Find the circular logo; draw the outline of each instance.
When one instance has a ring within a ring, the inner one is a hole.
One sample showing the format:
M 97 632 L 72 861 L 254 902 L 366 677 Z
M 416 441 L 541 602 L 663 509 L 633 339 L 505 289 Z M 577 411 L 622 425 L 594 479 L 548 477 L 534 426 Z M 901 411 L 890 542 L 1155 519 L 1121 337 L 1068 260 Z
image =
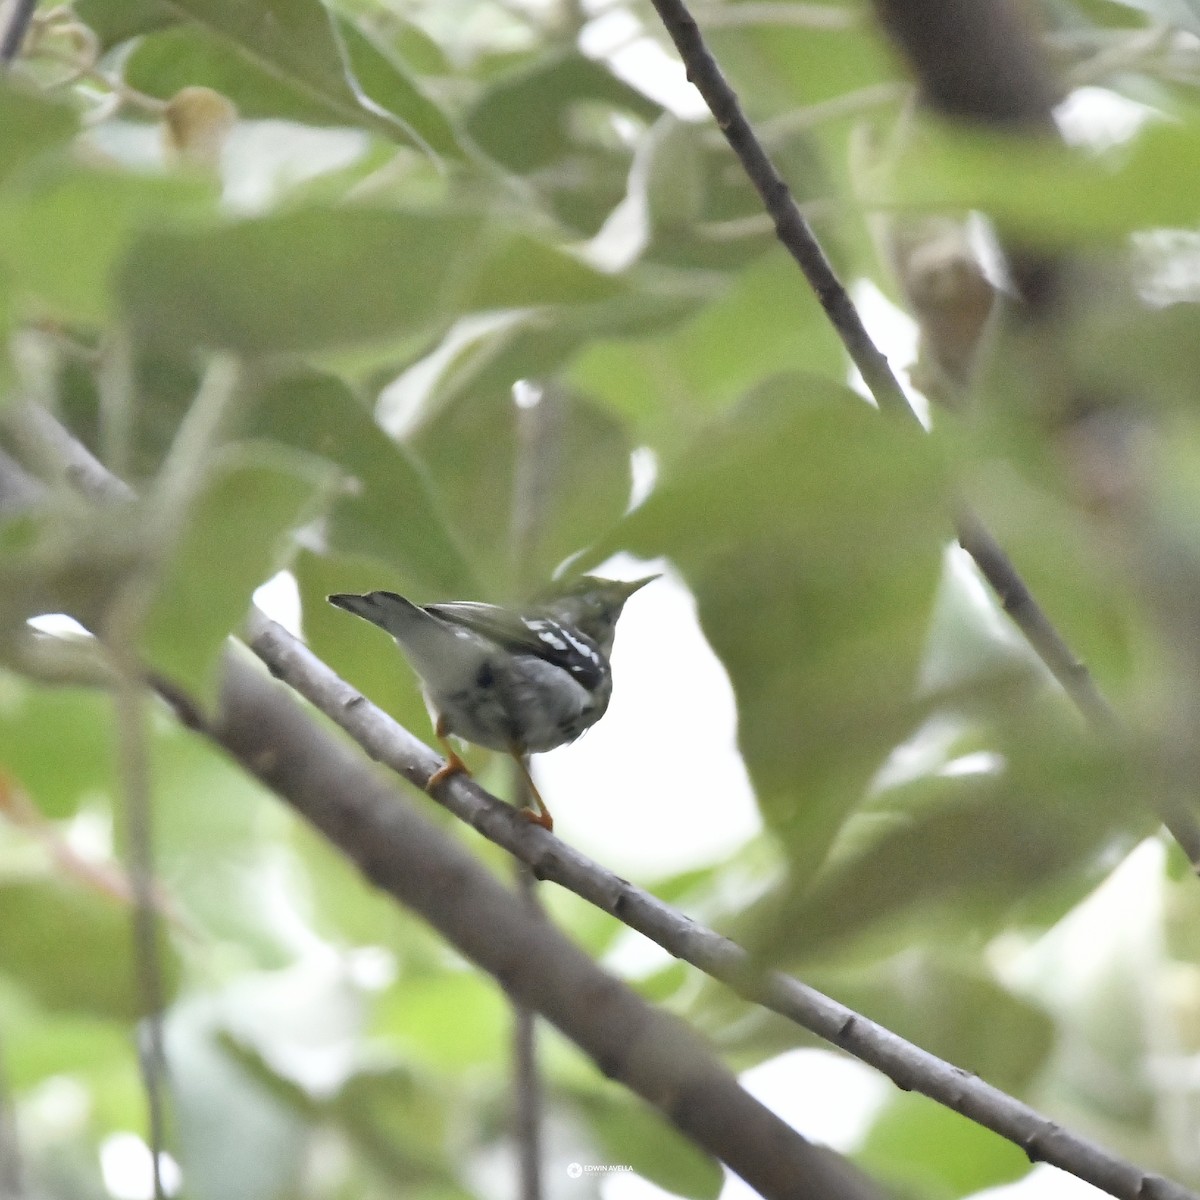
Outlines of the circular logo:
M 571 1162 L 567 1168 L 567 1173 L 570 1178 L 580 1178 L 583 1172 L 582 1166 L 576 1162 Z

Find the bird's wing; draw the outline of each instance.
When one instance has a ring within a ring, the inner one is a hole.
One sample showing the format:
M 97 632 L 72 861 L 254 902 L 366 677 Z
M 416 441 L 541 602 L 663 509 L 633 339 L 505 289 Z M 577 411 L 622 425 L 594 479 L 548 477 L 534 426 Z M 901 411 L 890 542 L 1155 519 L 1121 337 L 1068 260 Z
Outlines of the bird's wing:
M 562 669 L 589 691 L 598 687 L 609 672 L 608 665 L 592 640 L 567 628 L 552 618 L 539 615 L 522 615 L 500 607 L 478 602 L 453 602 L 429 605 L 425 611 L 451 624 L 460 626 L 492 641 L 510 653 L 525 654 L 539 658 Z

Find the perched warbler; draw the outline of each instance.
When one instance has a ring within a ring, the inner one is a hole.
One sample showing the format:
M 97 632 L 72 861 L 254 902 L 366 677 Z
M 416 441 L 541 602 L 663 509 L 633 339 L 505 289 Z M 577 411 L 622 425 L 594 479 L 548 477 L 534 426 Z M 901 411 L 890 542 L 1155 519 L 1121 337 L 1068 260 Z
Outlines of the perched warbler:
M 527 817 L 550 830 L 553 821 L 530 776 L 523 757 L 572 742 L 603 716 L 612 692 L 611 656 L 616 623 L 629 596 L 658 576 L 654 575 L 628 583 L 584 575 L 550 598 L 519 611 L 484 603 L 463 601 L 417 606 L 395 592 L 329 595 L 329 602 L 383 628 L 398 641 L 418 676 L 447 761 L 430 780 L 430 786 L 467 768 L 447 740 L 448 735 L 512 755 L 523 772 L 538 810 Z

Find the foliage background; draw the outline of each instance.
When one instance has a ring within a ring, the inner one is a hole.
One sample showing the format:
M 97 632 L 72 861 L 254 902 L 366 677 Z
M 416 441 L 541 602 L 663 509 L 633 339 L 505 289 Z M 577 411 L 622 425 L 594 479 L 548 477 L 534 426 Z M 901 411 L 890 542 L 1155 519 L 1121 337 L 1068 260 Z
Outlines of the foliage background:
M 931 439 L 905 437 L 854 394 L 841 348 L 721 139 L 682 92 L 650 9 L 641 6 L 289 0 L 84 0 L 42 10 L 0 97 L 0 316 L 7 334 L 1 381 L 10 400 L 44 402 L 147 499 L 127 512 L 93 512 L 64 496 L 0 531 L 6 670 L 0 681 L 0 757 L 7 781 L 0 839 L 0 1039 L 30 1195 L 92 1198 L 134 1186 L 114 1164 L 146 1122 L 134 1044 L 140 999 L 132 963 L 113 703 L 105 690 L 52 681 L 61 659 L 29 654 L 28 616 L 64 610 L 105 615 L 129 578 L 148 580 L 138 648 L 151 666 L 211 700 L 216 656 L 257 586 L 285 566 L 296 580 L 306 640 L 342 674 L 416 732 L 428 728 L 415 687 L 371 631 L 327 608 L 326 592 L 389 587 L 428 600 L 460 594 L 507 601 L 537 589 L 566 558 L 593 567 L 620 550 L 669 564 L 729 676 L 763 831 L 684 874 L 643 878 L 659 896 L 750 941 L 765 958 L 1153 1169 L 1198 1182 L 1196 887 L 1143 801 L 1193 787 L 1195 492 L 1197 33 L 1190 7 L 1061 0 L 1039 11 L 1046 48 L 1070 89 L 1090 88 L 1085 150 L 1016 146 L 936 128 L 913 113 L 903 65 L 860 4 L 711 5 L 697 11 L 718 56 L 845 278 L 901 302 L 896 214 L 988 212 L 1006 233 L 1087 264 L 1106 285 L 1079 288 L 1040 347 L 998 331 L 967 415 L 938 412 Z M 151 726 L 155 833 L 168 936 L 172 1146 L 191 1197 L 510 1196 L 509 1016 L 502 994 L 361 882 L 330 849 L 220 757 L 156 712 Z M 594 1195 L 598 1179 L 567 1180 L 553 1163 L 620 1162 L 677 1195 L 716 1196 L 721 1172 L 549 1034 L 544 1042 L 553 1195 Z M 1096 744 L 951 545 L 950 495 L 960 490 L 987 516 L 1036 593 L 1130 722 L 1125 744 Z M 890 1090 L 848 1149 L 879 1179 L 927 1197 L 958 1197 L 1026 1175 L 1020 1151 L 920 1098 Z M 646 970 L 615 923 L 567 895 L 545 892 L 552 917 L 650 997 L 697 1024 L 741 1070 L 805 1043 L 804 1036 L 673 963 Z M 1115 473 L 1062 400 L 1084 384 L 1106 395 L 1101 425 L 1138 449 Z M 1145 125 L 1131 142 L 1100 121 L 1118 94 Z M 703 823 L 722 795 L 680 796 L 678 821 Z M 629 512 L 634 460 L 655 485 Z M 500 853 L 462 834 L 500 872 Z

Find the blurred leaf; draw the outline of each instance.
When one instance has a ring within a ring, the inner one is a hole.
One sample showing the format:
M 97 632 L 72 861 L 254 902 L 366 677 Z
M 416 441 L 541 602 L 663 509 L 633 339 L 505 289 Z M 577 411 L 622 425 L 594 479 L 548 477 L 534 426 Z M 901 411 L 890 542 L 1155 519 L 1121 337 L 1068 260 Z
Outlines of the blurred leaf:
M 151 340 L 254 353 L 304 352 L 420 337 L 446 324 L 459 309 L 552 304 L 587 304 L 619 294 L 621 287 L 567 254 L 522 234 L 490 229 L 476 216 L 341 208 L 313 208 L 204 230 L 145 236 L 132 247 L 119 272 L 118 291 L 135 325 Z
M 350 485 L 336 499 L 325 532 L 330 547 L 353 554 L 370 555 L 400 572 L 417 591 L 441 596 L 468 595 L 475 589 L 474 573 L 445 526 L 426 479 L 404 449 L 380 429 L 367 406 L 338 377 L 307 370 L 278 377 L 255 399 L 252 432 L 328 459 L 351 475 Z
M 267 34 L 265 24 L 255 29 L 223 25 L 224 14 L 202 14 L 208 3 L 193 5 L 199 23 L 178 25 L 141 39 L 126 61 L 125 78 L 130 85 L 165 100 L 187 86 L 204 85 L 232 99 L 245 118 L 285 118 L 315 125 L 359 126 L 455 157 L 461 153 L 449 121 L 397 64 L 347 21 L 334 18 L 359 82 L 380 110 L 361 104 L 344 76 L 333 36 L 327 28 L 321 40 L 327 44 L 322 52 L 310 44 L 301 55 L 299 45 L 286 46 Z M 296 15 L 284 13 L 278 19 L 291 21 Z
M 844 816 L 860 801 L 863 788 L 914 718 L 913 691 L 945 538 L 943 487 L 926 439 L 899 429 L 842 387 L 816 377 L 784 376 L 764 386 L 706 431 L 666 472 L 648 502 L 633 512 L 612 540 L 647 558 L 667 555 L 681 568 L 697 598 L 703 629 L 730 674 L 739 706 L 739 740 L 768 826 L 781 835 L 801 878 L 821 861 Z
M 751 114 L 789 112 L 900 76 L 901 66 L 879 28 L 864 21 L 864 11 L 854 3 L 830 6 L 840 8 L 847 18 L 844 27 L 821 28 L 766 22 L 714 27 L 707 35 L 711 48 Z
M 488 391 L 476 386 L 445 406 L 420 431 L 412 444 L 428 470 L 460 538 L 469 545 L 472 560 L 491 583 L 497 599 L 540 590 L 567 555 L 583 549 L 613 526 L 625 511 L 630 491 L 630 447 L 621 424 L 586 398 L 552 383 L 538 384 L 541 400 L 532 407 L 518 408 L 509 383 Z M 513 515 L 517 505 L 524 511 L 518 523 Z
M 51 148 L 62 146 L 79 130 L 78 115 L 67 105 L 47 101 L 11 87 L 0 88 L 0 183 Z
M 916 1094 L 896 1095 L 876 1120 L 862 1149 L 853 1157 L 862 1168 L 902 1189 L 936 1200 L 950 1200 L 1021 1179 L 1030 1169 L 1030 1159 L 1013 1143 L 925 1097 Z
M 166 1026 L 166 1050 L 172 1069 L 172 1096 L 178 1131 L 176 1144 L 191 1196 L 198 1200 L 272 1200 L 293 1192 L 300 1179 L 306 1122 L 275 1097 L 225 1047 L 222 1040 L 225 1025 L 219 1002 L 212 997 L 197 997 L 172 1010 Z
M 278 570 L 282 562 L 281 541 L 311 507 L 317 481 L 294 457 L 265 453 L 260 447 L 252 455 L 228 456 L 186 516 L 184 531 L 158 588 L 145 631 L 145 648 L 152 664 L 168 678 L 201 696 L 215 698 L 216 668 L 224 641 L 246 615 L 254 589 Z
M 806 982 L 836 997 L 843 1003 L 926 1050 L 980 1076 L 990 1084 L 1012 1094 L 1024 1094 L 1046 1064 L 1055 1043 L 1056 1028 L 1048 1012 L 999 985 L 980 966 L 914 950 L 873 963 L 861 970 L 806 973 Z
M 107 316 L 110 300 L 110 272 L 134 233 L 157 221 L 201 213 L 210 207 L 213 196 L 193 180 L 152 177 L 68 167 L 29 181 L 25 187 L 0 193 L 0 272 L 7 276 L 18 306 L 39 316 L 88 321 Z
M 545 196 L 559 217 L 583 231 L 594 232 L 623 196 L 631 151 L 613 135 L 609 115 L 612 110 L 650 122 L 659 116 L 662 108 L 619 79 L 603 65 L 573 51 L 546 56 L 520 72 L 497 81 L 483 91 L 467 115 L 465 131 L 488 154 L 511 171 L 526 176 Z
M 87 793 L 101 792 L 111 794 L 114 786 L 114 746 L 110 698 L 95 691 L 71 688 L 48 688 L 25 685 L 12 676 L 0 677 L 0 761 L 6 774 L 11 775 L 45 816 L 56 820 L 74 815 Z
M 572 367 L 568 379 L 582 390 L 602 398 L 631 422 L 637 437 L 668 458 L 682 450 L 708 415 L 730 405 L 742 394 L 776 372 L 805 370 L 839 379 L 845 377 L 844 354 L 818 303 L 791 261 L 780 253 L 754 263 L 678 329 L 624 331 L 621 340 L 592 341 Z
M 672 1194 L 702 1200 L 716 1200 L 725 1179 L 720 1165 L 698 1149 L 671 1126 L 655 1111 L 636 1098 L 613 1088 L 575 1093 L 575 1103 L 585 1113 L 590 1127 L 611 1164 L 629 1166 L 639 1175 Z
M 511 1035 L 512 1012 L 501 990 L 491 979 L 468 970 L 452 970 L 433 976 L 408 979 L 388 992 L 377 1004 L 373 1025 L 375 1032 L 391 1037 L 404 1048 L 408 1059 L 435 1072 L 458 1072 L 482 1066 L 495 1070 L 507 1060 Z
M 454 1188 L 454 1177 L 458 1164 L 449 1152 L 456 1098 L 453 1093 L 445 1095 L 434 1079 L 419 1077 L 397 1068 L 356 1071 L 326 1108 L 331 1118 L 350 1136 L 357 1147 L 388 1175 L 393 1184 L 402 1184 L 406 1190 L 428 1184 L 441 1184 L 449 1189 L 446 1194 L 469 1200 L 469 1195 Z
M 129 908 L 72 884 L 55 881 L 0 884 L 0 971 L 20 984 L 47 1009 L 132 1021 L 145 1014 L 144 997 L 139 992 L 134 962 Z M 160 950 L 163 995 L 170 996 L 178 984 L 179 963 L 165 939 Z M 47 947 L 70 947 L 70 953 L 47 953 Z
M 1148 805 L 1141 804 L 1138 790 L 1148 785 L 1114 747 L 1091 745 L 1080 738 L 1074 717 L 1055 699 L 1014 709 L 990 746 L 1003 765 L 997 770 L 924 777 L 881 793 L 873 812 L 864 815 L 813 889 L 801 887 L 783 901 L 775 923 L 791 931 L 790 942 L 811 951 L 833 945 L 844 951 L 849 939 L 874 925 L 876 938 L 895 946 L 896 927 L 932 914 L 952 929 L 992 934 L 1019 911 L 1035 909 L 1040 894 L 1063 879 L 1073 879 L 1076 890 L 1086 887 L 1114 848 L 1149 833 L 1155 824 Z
M 574 52 L 547 58 L 528 70 L 497 82 L 483 93 L 467 117 L 467 130 L 484 150 L 515 172 L 528 172 L 556 161 L 570 153 L 577 143 L 572 135 L 571 106 L 590 102 L 626 110 L 649 121 L 662 110 L 637 90 L 617 78 L 603 65 Z
M 664 114 L 647 133 L 648 153 L 646 195 L 651 231 L 659 234 L 690 224 L 700 217 L 703 208 L 702 148 L 695 128 L 668 114 Z
M 885 204 L 904 208 L 979 209 L 1027 240 L 1043 244 L 1118 238 L 1136 229 L 1193 226 L 1200 215 L 1200 199 L 1179 164 L 1193 159 L 1200 150 L 1200 133 L 1194 123 L 1149 122 L 1132 141 L 1102 155 L 1063 146 L 1057 142 L 941 126 L 930 128 L 902 159 Z
M 136 36 L 150 33 L 179 21 L 178 10 L 172 7 L 168 0 L 77 0 L 74 10 L 79 19 L 97 35 L 102 48 L 106 50 Z

